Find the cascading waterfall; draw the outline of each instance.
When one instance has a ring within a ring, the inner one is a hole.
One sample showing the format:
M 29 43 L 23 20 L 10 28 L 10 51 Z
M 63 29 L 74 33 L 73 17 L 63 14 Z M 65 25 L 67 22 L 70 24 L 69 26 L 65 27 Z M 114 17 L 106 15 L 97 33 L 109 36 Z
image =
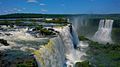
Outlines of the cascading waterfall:
M 60 32 L 58 36 L 59 37 L 57 37 L 50 39 L 49 43 L 41 47 L 40 49 L 33 52 L 35 55 L 37 61 L 39 65 L 39 67 L 71 67 L 69 66 L 74 67 L 75 63 L 77 62 L 81 62 L 85 60 L 82 56 L 86 56 L 86 52 L 85 54 L 84 49 L 80 50 L 75 49 L 74 47 L 75 45 L 80 48 L 84 48 L 82 47 L 87 48 L 83 46 L 84 44 L 83 42 L 79 42 L 78 36 L 77 35 L 74 29 L 72 28 L 69 27 L 71 26 L 64 26 L 66 27 L 54 28 L 55 30 Z
M 51 40 L 47 43 L 49 44 L 45 44 L 47 45 L 41 47 L 40 49 L 33 52 L 35 55 L 36 61 L 37 59 L 38 65 L 40 67 L 64 67 L 65 59 L 65 54 L 64 56 L 65 52 L 65 48 L 63 47 L 65 47 L 61 38 L 60 37 L 57 37 L 50 39 Z
M 15 29 L 15 31 L 6 31 L 0 32 L 5 36 L 0 36 L 1 40 L 2 39 L 8 40 L 6 41 L 11 45 L 7 46 L 1 46 L 3 44 L 0 44 L 0 51 L 1 50 L 12 49 L 10 50 L 14 49 L 13 50 L 15 49 L 24 51 L 31 52 L 33 53 L 37 61 L 39 67 L 71 67 L 69 66 L 74 67 L 75 63 L 77 62 L 81 62 L 85 60 L 86 59 L 82 56 L 86 56 L 86 54 L 84 48 L 87 48 L 88 44 L 83 42 L 84 41 L 79 41 L 78 36 L 73 26 L 71 25 L 66 25 L 68 26 L 64 26 L 59 28 L 54 28 L 55 30 L 59 32 L 58 36 L 53 38 L 50 38 L 48 41 L 48 38 L 36 38 L 28 33 L 27 32 L 28 29 L 26 28 Z M 10 33 L 11 35 L 9 36 L 5 35 L 5 33 Z M 46 42 L 48 44 L 45 44 Z M 45 43 L 43 43 L 44 41 Z M 44 44 L 46 45 L 43 45 Z
M 78 56 L 75 49 L 74 48 L 73 40 L 74 42 L 73 37 L 70 32 L 70 28 L 68 26 L 66 27 L 60 31 L 60 34 L 64 42 L 64 43 L 66 50 L 65 49 L 66 53 L 67 65 L 69 66 L 73 66 L 73 64 L 74 64 L 77 59 L 78 61 L 79 55 Z
M 70 25 L 66 26 L 63 28 L 58 30 L 56 30 L 60 32 L 60 35 L 62 39 L 65 46 L 66 51 L 65 49 L 66 54 L 65 52 L 66 56 L 67 62 L 66 61 L 67 67 L 71 66 L 72 67 L 73 67 L 76 62 L 81 62 L 85 60 L 85 58 L 84 60 L 82 56 L 86 56 L 86 53 L 83 51 L 75 49 L 74 46 L 76 46 L 82 49 L 83 47 L 86 48 L 88 48 L 81 45 L 85 45 L 88 46 L 88 43 L 87 45 L 83 43 L 80 43 L 83 41 L 79 41 L 78 36 L 73 26 L 68 26 Z
M 114 21 L 112 20 L 100 20 L 99 25 L 98 31 L 97 31 L 93 37 L 94 42 L 95 41 L 99 41 L 97 42 L 103 43 L 112 42 L 111 36 L 112 26 Z

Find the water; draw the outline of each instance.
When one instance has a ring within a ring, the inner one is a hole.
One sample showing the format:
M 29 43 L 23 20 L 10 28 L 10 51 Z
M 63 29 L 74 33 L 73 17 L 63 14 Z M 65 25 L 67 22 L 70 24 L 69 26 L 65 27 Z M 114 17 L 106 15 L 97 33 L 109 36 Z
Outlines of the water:
M 34 48 L 32 49 L 36 48 L 34 49 L 39 48 L 40 45 L 46 43 L 47 43 L 48 39 L 49 38 L 36 38 L 28 33 L 27 32 L 27 28 L 19 28 L 21 29 L 16 29 L 13 31 L 8 31 L 10 30 L 4 31 L 0 31 L 0 33 L 3 33 L 1 34 L 0 35 L 1 35 L 0 38 L 1 39 L 7 40 L 8 44 L 11 44 L 9 46 L 5 46 L 1 44 L 0 46 L 0 50 L 13 49 L 19 49 L 23 51 L 27 50 L 25 49 L 29 49 Z M 10 35 L 8 36 L 4 34 L 8 33 L 12 34 Z
M 82 48 L 88 48 L 81 45 L 85 45 L 81 40 L 81 42 L 79 41 L 78 36 L 73 27 L 72 28 L 72 32 L 70 32 L 70 27 L 69 26 L 65 26 L 65 27 L 61 29 L 58 29 L 56 30 L 60 32 L 61 39 L 62 39 L 65 46 L 64 49 L 65 47 L 65 53 L 67 61 L 66 59 L 66 61 L 67 67 L 71 66 L 72 67 L 74 66 L 76 62 L 81 62 L 85 60 L 83 57 L 84 56 L 86 56 L 86 52 L 85 54 L 84 49 L 82 50 Z M 77 44 L 77 48 L 78 46 L 81 50 L 78 50 L 74 48 L 75 45 L 73 44 Z M 88 44 L 86 45 L 87 46 L 88 46 Z
M 112 28 L 113 22 L 113 20 L 100 20 L 99 24 L 98 31 L 94 34 L 93 39 L 95 41 L 102 43 L 112 42 L 111 35 Z
M 76 17 L 72 17 L 71 16 L 70 21 L 74 27 L 76 32 L 78 33 L 78 36 L 84 36 L 88 38 L 91 38 L 93 36 L 97 29 L 96 30 L 97 26 L 95 24 L 100 22 L 95 22 L 94 24 L 93 19 L 87 18 L 89 17 L 79 16 L 74 16 Z
M 32 53 L 34 53 L 37 61 L 39 65 L 39 67 L 71 67 L 69 66 L 74 67 L 75 63 L 77 62 L 81 62 L 85 60 L 84 56 L 86 56 L 85 50 L 87 49 L 84 49 L 88 47 L 88 44 L 82 41 L 79 41 L 77 34 L 73 28 L 72 27 L 72 32 L 70 31 L 70 27 L 68 26 L 64 26 L 66 27 L 54 28 L 55 30 L 61 32 L 58 35 L 58 37 L 52 38 L 50 39 L 49 43 L 45 45 L 40 48 L 38 49 L 40 50 L 36 50 Z M 78 44 L 76 45 L 79 49 L 80 48 L 80 49 L 81 50 L 77 49 L 74 48 L 75 44 Z
M 0 46 L 0 48 L 1 50 L 12 49 L 10 50 L 14 49 L 21 50 L 26 52 L 30 52 L 33 53 L 37 61 L 39 67 L 70 67 L 68 66 L 74 67 L 75 63 L 77 62 L 81 62 L 85 60 L 84 56 L 86 56 L 86 49 L 84 48 L 87 48 L 88 44 L 84 43 L 83 41 L 79 41 L 78 36 L 76 32 L 74 27 L 70 28 L 69 26 L 66 26 L 58 28 L 53 28 L 57 31 L 60 32 L 57 37 L 51 38 L 47 44 L 40 45 L 40 43 L 45 41 L 46 43 L 45 39 L 46 40 L 48 39 L 36 38 L 34 37 L 28 33 L 27 32 L 27 28 L 17 29 L 19 30 L 13 31 L 4 31 L 6 32 L 1 31 L 1 33 L 9 33 L 13 34 L 9 36 L 3 35 L 5 36 L 0 36 L 0 38 L 7 40 L 10 45 L 8 46 Z M 75 46 L 80 49 L 77 49 L 73 46 Z M 34 48 L 37 47 L 37 49 Z
M 70 32 L 70 28 L 68 27 L 66 27 L 61 31 L 60 32 L 65 45 L 66 50 L 64 51 L 66 51 L 67 65 L 70 66 L 70 65 L 73 66 L 73 64 L 74 64 L 77 59 L 78 61 L 78 57 L 79 58 L 75 49 L 74 50 L 73 38 Z
M 50 39 L 49 43 L 44 46 L 43 45 L 40 49 L 33 52 L 35 55 L 36 59 L 38 63 L 38 66 L 41 67 L 64 67 L 65 59 L 65 48 L 63 47 L 65 47 L 61 38 L 60 37 L 56 37 L 51 39 Z
M 40 50 L 36 50 L 32 53 L 34 53 L 37 61 L 39 65 L 39 67 L 74 67 L 75 63 L 77 62 L 81 62 L 86 60 L 86 52 L 89 45 L 88 43 L 83 41 L 79 41 L 78 36 L 78 34 L 77 34 L 75 29 L 78 29 L 78 27 L 73 27 L 73 25 L 71 30 L 69 26 L 70 25 L 58 28 L 53 28 L 57 31 L 60 32 L 58 36 L 59 37 L 57 37 L 50 39 L 49 43 L 43 46 L 40 46 L 42 47 L 38 49 Z M 111 37 L 111 33 L 112 29 L 113 20 L 100 20 L 100 21 L 99 25 L 98 30 L 93 37 L 94 40 L 101 42 L 110 42 L 112 41 Z M 87 22 L 85 25 L 85 23 L 81 23 L 81 26 L 87 26 Z M 79 22 L 77 19 L 76 22 L 74 26 L 76 25 L 79 26 L 78 24 Z M 76 44 L 77 48 L 77 49 L 74 47 Z M 72 33 L 71 31 L 72 29 Z

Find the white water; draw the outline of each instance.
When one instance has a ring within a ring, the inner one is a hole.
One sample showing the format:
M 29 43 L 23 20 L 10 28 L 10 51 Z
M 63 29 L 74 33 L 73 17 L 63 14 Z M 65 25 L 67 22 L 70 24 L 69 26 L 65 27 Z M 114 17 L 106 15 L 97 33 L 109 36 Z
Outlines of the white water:
M 98 31 L 97 31 L 93 37 L 93 40 L 98 42 L 103 43 L 112 42 L 111 35 L 112 28 L 113 22 L 113 20 L 100 20 L 99 25 Z
M 77 35 L 74 29 L 72 29 L 72 33 L 70 32 L 70 28 L 67 26 L 62 29 L 58 30 L 60 32 L 60 35 L 62 39 L 65 46 L 64 48 L 65 48 L 65 55 L 66 55 L 66 59 L 68 60 L 66 61 L 67 67 L 71 66 L 72 67 L 75 65 L 76 62 L 81 62 L 85 60 L 83 57 L 83 56 L 86 56 L 86 53 L 84 52 L 84 49 L 82 49 L 84 47 L 84 48 L 87 48 L 88 47 L 82 46 L 82 45 L 85 45 L 82 41 L 80 43 Z M 78 50 L 74 48 L 74 43 L 76 43 L 78 47 L 79 47 L 81 50 Z M 88 46 L 88 44 L 86 46 Z M 82 51 L 83 50 L 83 51 Z
M 37 50 L 34 52 L 36 59 L 38 63 L 38 66 L 41 67 L 64 67 L 65 59 L 65 48 L 63 47 L 65 47 L 61 38 L 60 37 L 56 37 L 51 39 L 50 38 L 50 42 L 44 46 L 43 46 L 38 50 Z
M 18 49 L 18 48 L 23 51 L 32 51 L 33 54 L 36 54 L 34 55 L 38 63 L 39 67 L 67 67 L 65 66 L 70 67 L 68 66 L 74 67 L 75 63 L 77 62 L 81 62 L 85 60 L 84 56 L 86 56 L 85 49 L 86 47 L 87 49 L 88 44 L 85 43 L 81 41 L 79 43 L 79 40 L 76 32 L 73 27 L 72 30 L 72 32 L 70 32 L 70 27 L 69 26 L 61 27 L 62 28 L 55 28 L 55 30 L 60 32 L 61 33 L 57 36 L 59 37 L 51 38 L 48 43 L 49 44 L 41 45 L 43 46 L 38 45 L 39 48 L 39 46 L 41 47 L 37 50 L 30 46 L 32 45 L 32 46 L 36 45 L 36 43 L 32 44 L 28 43 L 32 41 L 32 42 L 36 41 L 35 42 L 39 41 L 41 42 L 47 39 L 43 39 L 35 38 L 29 34 L 25 32 L 28 30 L 26 29 L 19 29 L 18 31 L 14 31 L 2 32 L 0 33 L 10 33 L 13 35 L 9 36 L 0 36 L 0 38 L 2 38 L 6 40 L 7 40 L 10 45 L 6 47 L 7 46 L 0 46 L 0 50 L 11 49 L 15 48 Z M 74 48 L 74 45 L 77 45 L 77 47 L 81 48 L 78 50 Z M 21 43 L 16 43 L 19 41 Z
M 74 67 L 75 63 L 77 62 L 81 62 L 85 60 L 84 56 L 86 56 L 85 50 L 87 49 L 84 49 L 88 47 L 88 44 L 82 41 L 79 42 L 78 36 L 77 35 L 74 29 L 73 28 L 71 33 L 70 31 L 70 27 L 68 26 L 64 26 L 66 27 L 54 28 L 55 30 L 60 32 L 58 36 L 59 37 L 57 37 L 50 39 L 49 43 L 44 46 L 43 46 L 38 50 L 37 50 L 34 52 L 33 52 L 35 55 L 37 61 L 39 65 L 39 67 Z M 74 48 L 74 44 L 78 44 L 77 45 L 78 48 L 79 46 L 80 50 Z
M 27 28 L 20 28 L 22 29 L 17 29 L 14 31 L 0 31 L 1 34 L 2 32 L 2 35 L 0 35 L 0 39 L 2 39 L 7 40 L 8 44 L 11 44 L 9 46 L 5 46 L 1 44 L 0 46 L 0 50 L 13 49 L 19 49 L 24 51 L 28 49 L 29 47 L 31 49 L 35 47 L 39 47 L 40 43 L 45 42 L 49 39 L 47 38 L 36 38 L 31 35 L 28 33 L 27 32 Z M 4 34 L 6 33 L 9 33 L 13 35 L 8 36 Z

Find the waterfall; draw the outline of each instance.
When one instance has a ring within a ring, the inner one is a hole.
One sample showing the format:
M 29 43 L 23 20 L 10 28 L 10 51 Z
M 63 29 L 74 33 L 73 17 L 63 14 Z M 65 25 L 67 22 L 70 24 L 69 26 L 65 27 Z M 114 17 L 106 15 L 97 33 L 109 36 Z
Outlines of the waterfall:
M 84 50 L 84 48 L 86 48 L 86 45 L 89 45 L 83 42 L 79 42 L 79 40 L 77 34 L 72 26 L 71 28 L 69 24 L 68 26 L 66 26 L 58 28 L 55 28 L 53 29 L 60 32 L 57 37 L 53 38 L 51 38 L 49 42 L 47 43 L 49 44 L 44 45 L 39 48 L 39 50 L 36 50 L 33 52 L 38 63 L 39 67 L 74 67 L 75 63 L 77 62 L 81 62 L 85 60 L 86 59 L 82 56 L 86 56 L 86 54 Z M 80 50 L 74 48 L 75 45 L 80 48 L 82 49 Z M 85 46 L 83 46 L 84 44 Z
M 93 39 L 95 41 L 99 41 L 97 42 L 103 43 L 112 42 L 111 35 L 112 28 L 113 22 L 113 20 L 100 20 L 99 25 L 98 31 L 94 34 Z
M 84 56 L 86 56 L 85 50 L 84 50 L 87 46 L 89 44 L 82 42 L 84 41 L 79 41 L 78 37 L 78 33 L 77 35 L 75 28 L 70 24 L 69 24 L 66 26 L 52 28 L 56 31 L 59 32 L 56 37 L 50 38 L 51 39 L 47 38 L 36 38 L 27 32 L 28 29 L 26 28 L 15 29 L 15 31 L 4 31 L 0 32 L 5 36 L 0 36 L 1 40 L 2 39 L 8 40 L 6 41 L 11 45 L 7 46 L 2 46 L 2 44 L 0 44 L 0 50 L 4 50 L 8 49 L 13 50 L 11 49 L 16 50 L 21 50 L 27 52 L 31 52 L 34 56 L 37 62 L 39 67 L 74 67 L 75 63 L 77 62 L 81 62 L 85 60 Z M 5 33 L 10 33 L 11 35 L 9 36 L 5 35 Z
M 40 49 L 33 52 L 35 55 L 36 61 L 37 59 L 38 65 L 40 67 L 64 67 L 65 59 L 65 54 L 64 56 L 65 52 L 65 48 L 63 47 L 65 47 L 61 38 L 59 36 L 51 39 L 49 40 L 51 41 L 47 42 L 49 43 L 43 46 L 42 45 Z
M 69 25 L 67 26 L 66 26 L 61 29 L 58 29 L 56 30 L 60 32 L 61 39 L 62 39 L 65 46 L 64 49 L 65 47 L 65 53 L 67 61 L 66 59 L 66 61 L 67 67 L 71 67 L 69 66 L 73 67 L 76 62 L 81 62 L 85 60 L 85 59 L 82 57 L 87 55 L 86 54 L 84 51 L 84 48 L 82 52 L 82 50 L 78 50 L 74 48 L 75 45 L 80 48 L 82 49 L 83 47 L 86 48 L 88 48 L 81 45 L 85 45 L 88 46 L 88 43 L 87 45 L 82 42 L 83 41 L 80 42 L 78 38 L 78 36 L 73 26 L 72 27 Z
M 66 27 L 60 31 L 60 34 L 64 42 L 66 54 L 67 64 L 69 66 L 73 66 L 73 64 L 74 64 L 77 59 L 78 61 L 79 54 L 78 56 L 75 49 L 74 48 L 73 40 L 74 42 L 73 37 L 70 32 L 70 28 L 68 26 Z

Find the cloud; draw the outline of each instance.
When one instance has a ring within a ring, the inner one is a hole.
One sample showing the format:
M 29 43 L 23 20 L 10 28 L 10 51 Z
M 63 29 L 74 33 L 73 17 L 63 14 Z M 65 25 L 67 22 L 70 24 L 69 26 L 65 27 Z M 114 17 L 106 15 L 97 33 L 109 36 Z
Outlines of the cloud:
M 3 12 L 7 13 L 10 12 L 6 10 Z
M 13 12 L 15 10 L 10 10 L 8 11 Z
M 39 1 L 35 0 L 27 0 L 27 2 L 31 3 L 35 3 Z
M 40 6 L 45 6 L 47 4 L 41 3 L 40 2 Z
M 19 8 L 13 8 L 13 12 L 14 11 L 20 12 L 25 9 Z M 11 9 L 11 11 L 12 11 L 12 10 Z
M 47 12 L 49 10 L 43 9 L 40 10 L 43 12 Z
M 23 10 L 19 9 L 16 11 L 20 12 Z
M 13 10 L 18 10 L 18 8 L 13 8 Z
M 27 8 L 22 8 L 24 10 Z

